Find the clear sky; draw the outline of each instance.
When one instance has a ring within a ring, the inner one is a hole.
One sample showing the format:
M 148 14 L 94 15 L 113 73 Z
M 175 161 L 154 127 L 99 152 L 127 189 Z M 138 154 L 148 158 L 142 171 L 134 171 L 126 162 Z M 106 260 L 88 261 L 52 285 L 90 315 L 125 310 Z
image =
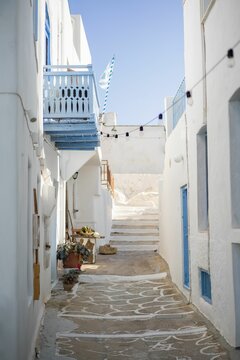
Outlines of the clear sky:
M 182 0 L 69 0 L 71 14 L 81 14 L 89 44 L 92 57 L 93 67 L 97 83 L 101 75 L 114 54 L 116 58 L 113 75 L 111 81 L 106 111 L 112 111 L 117 112 L 118 124 L 144 124 L 162 112 L 164 108 L 164 96 L 174 96 L 184 76 L 183 45 L 183 17 Z M 105 91 L 98 87 L 98 93 L 102 109 L 104 101 Z

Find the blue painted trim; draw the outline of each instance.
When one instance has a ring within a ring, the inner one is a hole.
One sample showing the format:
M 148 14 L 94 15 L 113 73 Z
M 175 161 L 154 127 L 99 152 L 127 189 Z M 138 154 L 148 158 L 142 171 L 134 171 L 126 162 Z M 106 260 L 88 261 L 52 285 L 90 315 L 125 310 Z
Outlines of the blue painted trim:
M 90 143 L 86 144 L 82 144 L 76 143 L 75 144 L 71 143 L 70 144 L 66 143 L 61 143 L 56 142 L 55 145 L 59 150 L 95 150 L 95 148 L 100 146 L 100 143 L 98 142 Z
M 183 268 L 184 272 L 183 277 L 184 286 L 189 289 L 190 285 L 189 261 L 189 251 L 188 230 L 188 191 L 187 186 L 183 186 L 181 189 L 182 209 L 182 226 L 183 246 Z
M 71 136 L 65 135 L 67 136 L 51 136 L 51 140 L 55 142 L 58 141 L 58 142 L 67 143 L 85 143 L 99 141 L 99 140 L 98 136 Z
M 54 135 L 54 134 L 58 135 L 59 134 L 77 134 L 75 135 L 82 134 L 86 134 L 91 135 L 91 134 L 95 135 L 97 133 L 97 129 L 96 126 L 89 125 L 75 124 L 68 125 L 64 124 L 63 125 L 61 124 L 55 125 L 57 124 L 44 124 L 44 132 Z
M 200 269 L 200 273 L 201 291 L 201 295 L 204 300 L 211 304 L 212 304 L 211 286 L 211 278 L 209 272 L 205 271 L 207 270 Z

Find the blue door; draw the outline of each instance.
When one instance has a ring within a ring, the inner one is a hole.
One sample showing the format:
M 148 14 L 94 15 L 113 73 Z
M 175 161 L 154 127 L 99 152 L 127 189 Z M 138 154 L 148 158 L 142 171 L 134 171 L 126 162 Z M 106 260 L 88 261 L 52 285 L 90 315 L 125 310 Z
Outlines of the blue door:
M 182 204 L 182 222 L 183 242 L 183 257 L 184 277 L 184 286 L 188 287 L 188 289 L 190 284 L 189 277 L 189 253 L 188 232 L 188 194 L 187 187 L 185 186 L 181 188 Z

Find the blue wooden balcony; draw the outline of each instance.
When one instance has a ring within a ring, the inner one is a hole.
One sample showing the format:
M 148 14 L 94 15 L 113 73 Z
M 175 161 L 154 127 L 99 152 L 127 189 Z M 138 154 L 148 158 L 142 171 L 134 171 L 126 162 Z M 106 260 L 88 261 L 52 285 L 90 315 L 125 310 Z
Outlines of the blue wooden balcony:
M 43 93 L 43 124 L 45 134 L 49 135 L 51 140 L 59 150 L 93 150 L 98 146 L 100 146 L 98 126 L 99 106 L 95 81 L 91 66 L 72 66 L 44 66 Z

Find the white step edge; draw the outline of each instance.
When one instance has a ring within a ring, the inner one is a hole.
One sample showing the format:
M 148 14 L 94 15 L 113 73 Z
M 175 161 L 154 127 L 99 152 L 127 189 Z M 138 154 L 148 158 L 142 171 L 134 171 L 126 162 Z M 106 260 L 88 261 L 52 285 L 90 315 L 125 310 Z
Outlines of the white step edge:
M 159 273 L 148 274 L 142 275 L 131 275 L 127 276 L 127 275 L 123 276 L 119 275 L 97 275 L 85 274 L 81 274 L 80 279 L 80 283 L 96 283 L 109 281 L 110 282 L 126 282 L 152 280 L 159 280 L 164 279 L 168 276 L 166 272 L 161 272 Z

